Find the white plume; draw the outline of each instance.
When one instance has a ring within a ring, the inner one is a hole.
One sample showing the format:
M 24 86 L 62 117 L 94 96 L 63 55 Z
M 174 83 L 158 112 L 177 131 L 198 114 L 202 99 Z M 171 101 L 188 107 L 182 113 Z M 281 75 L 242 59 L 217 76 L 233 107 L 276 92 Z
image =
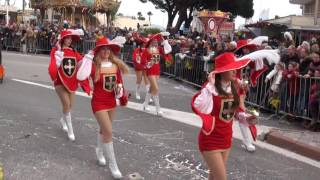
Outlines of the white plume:
M 284 34 L 284 38 L 289 40 L 292 41 L 293 39 L 293 38 L 290 32 L 285 32 Z
M 263 59 L 266 59 L 268 61 L 269 65 L 276 64 L 278 64 L 280 62 L 280 58 L 279 51 L 277 50 L 260 50 L 253 52 L 242 57 L 238 60 L 248 59 L 248 58 L 252 60 L 250 61 L 258 61 L 263 62 Z
M 161 32 L 160 34 L 163 36 L 170 36 L 170 33 L 168 32 Z
M 248 44 L 254 44 L 258 46 L 261 46 L 263 42 L 268 42 L 269 39 L 268 36 L 259 36 L 251 40 Z
M 119 45 L 120 45 L 122 48 L 123 44 L 125 44 L 126 40 L 126 38 L 122 36 L 118 36 L 114 38 L 111 42 Z
M 77 30 L 72 29 L 68 29 L 68 31 L 71 31 L 73 35 L 83 36 L 84 35 L 84 31 L 81 29 L 75 29 Z

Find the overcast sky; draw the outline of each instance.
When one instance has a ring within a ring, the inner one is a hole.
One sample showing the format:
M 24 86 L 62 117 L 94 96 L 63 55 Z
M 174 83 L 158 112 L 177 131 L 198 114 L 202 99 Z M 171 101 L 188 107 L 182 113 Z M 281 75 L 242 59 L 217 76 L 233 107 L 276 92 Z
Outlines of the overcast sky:
M 259 19 L 260 12 L 264 9 L 270 9 L 269 18 L 274 18 L 275 15 L 284 16 L 295 14 L 301 14 L 301 10 L 299 5 L 294 5 L 289 3 L 289 0 L 254 0 L 254 7 L 255 13 L 253 19 L 254 21 Z M 141 3 L 140 0 L 122 0 L 122 2 L 118 13 L 121 13 L 125 15 L 136 16 L 137 12 L 141 11 L 144 16 L 147 17 L 147 12 L 150 11 L 154 14 L 151 18 L 152 25 L 153 24 L 165 26 L 167 21 L 167 17 L 166 13 L 163 13 L 159 10 L 155 9 L 152 3 Z M 21 9 L 22 7 L 22 0 L 11 0 L 11 3 L 15 2 L 15 5 Z M 237 26 L 244 23 L 244 18 L 237 18 L 236 21 Z M 0 0 L 3 5 L 5 0 Z

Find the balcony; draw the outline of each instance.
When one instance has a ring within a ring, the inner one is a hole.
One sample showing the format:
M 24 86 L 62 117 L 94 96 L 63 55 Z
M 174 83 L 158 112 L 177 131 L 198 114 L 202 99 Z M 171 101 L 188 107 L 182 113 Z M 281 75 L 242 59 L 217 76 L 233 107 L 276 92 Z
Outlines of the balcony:
M 315 0 L 290 0 L 288 1 L 292 4 L 298 4 L 303 5 L 308 4 L 314 1 Z

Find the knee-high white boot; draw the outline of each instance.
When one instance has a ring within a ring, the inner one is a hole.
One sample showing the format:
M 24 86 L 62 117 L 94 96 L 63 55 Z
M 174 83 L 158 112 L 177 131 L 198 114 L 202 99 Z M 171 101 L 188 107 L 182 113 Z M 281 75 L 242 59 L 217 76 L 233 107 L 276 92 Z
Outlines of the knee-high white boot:
M 102 140 L 101 135 L 98 131 L 97 136 L 97 146 L 95 150 L 96 150 L 96 154 L 98 162 L 99 165 L 104 166 L 106 165 L 106 160 L 104 156 L 103 151 Z
M 148 107 L 149 102 L 151 98 L 151 95 L 148 91 L 146 94 L 145 100 L 143 104 L 143 110 L 145 111 L 149 111 L 150 109 Z
M 118 179 L 122 178 L 123 177 L 118 167 L 116 160 L 114 151 L 113 142 L 109 142 L 111 143 L 104 143 L 103 146 L 106 157 L 107 156 L 109 163 L 109 168 L 113 177 L 113 178 Z
M 150 90 L 150 84 L 148 84 L 144 87 L 146 88 L 146 92 L 149 92 Z
M 139 100 L 141 99 L 140 92 L 140 87 L 141 85 L 140 84 L 136 84 L 136 99 Z
M 156 107 L 156 113 L 158 116 L 162 116 L 163 114 L 163 112 L 161 110 L 159 101 L 159 97 L 157 94 L 156 96 L 152 96 L 153 99 Z
M 71 113 L 69 112 L 65 114 L 65 119 L 68 130 L 67 132 L 69 140 L 74 141 L 75 141 L 75 136 L 73 130 L 71 117 Z
M 250 137 L 249 138 L 248 126 L 242 123 L 239 123 L 239 127 L 243 138 L 243 140 L 242 140 L 245 147 L 247 151 L 252 152 L 256 151 L 255 150 L 255 146 L 252 143 L 252 141 Z
M 68 128 L 65 120 L 64 115 L 63 115 L 60 120 L 61 126 L 63 131 L 68 132 Z

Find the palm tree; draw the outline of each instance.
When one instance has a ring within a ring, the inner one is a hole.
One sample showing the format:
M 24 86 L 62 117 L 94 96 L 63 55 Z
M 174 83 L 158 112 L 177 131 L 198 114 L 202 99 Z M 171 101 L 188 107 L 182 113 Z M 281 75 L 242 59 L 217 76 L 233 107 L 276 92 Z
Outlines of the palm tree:
M 138 19 L 142 17 L 142 13 L 140 12 L 138 12 L 137 15 L 138 15 Z
M 153 15 L 151 11 L 150 10 L 147 14 L 149 17 L 149 21 L 151 27 L 151 16 Z

